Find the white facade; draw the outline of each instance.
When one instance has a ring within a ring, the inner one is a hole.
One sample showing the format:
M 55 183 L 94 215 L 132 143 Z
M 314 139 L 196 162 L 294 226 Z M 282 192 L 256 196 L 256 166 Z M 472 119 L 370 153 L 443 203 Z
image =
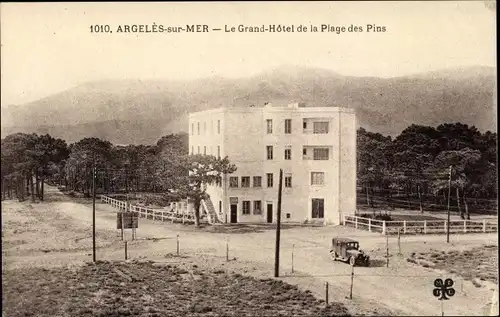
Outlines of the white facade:
M 228 158 L 237 168 L 236 172 L 225 177 L 221 186 L 208 186 L 207 191 L 216 212 L 222 222 L 254 223 L 259 222 L 275 222 L 277 213 L 279 170 L 283 168 L 282 211 L 281 218 L 282 222 L 321 222 L 325 224 L 339 224 L 344 214 L 353 215 L 356 207 L 356 127 L 355 114 L 352 109 L 335 107 L 299 107 L 299 104 L 292 104 L 287 107 L 274 107 L 270 105 L 260 108 L 255 107 L 239 108 L 221 108 L 193 113 L 189 114 L 189 146 L 190 154 L 205 154 Z

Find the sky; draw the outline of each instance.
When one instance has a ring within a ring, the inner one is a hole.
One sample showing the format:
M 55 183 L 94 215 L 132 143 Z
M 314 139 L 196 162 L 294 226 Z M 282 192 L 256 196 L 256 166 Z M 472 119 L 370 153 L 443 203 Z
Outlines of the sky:
M 215 76 L 230 77 L 245 77 L 286 64 L 325 68 L 343 75 L 393 77 L 447 68 L 479 65 L 496 67 L 496 14 L 481 1 L 429 1 L 415 2 L 401 1 L 379 2 L 269 2 L 131 3 L 2 3 L 0 8 L 1 38 L 1 105 L 20 104 L 36 100 L 87 82 L 108 79 L 166 79 L 183 80 Z M 117 28 L 121 25 L 154 25 L 166 27 L 205 24 L 223 30 L 204 33 L 118 33 Z M 271 25 L 295 25 L 295 33 L 228 33 L 224 31 L 226 27 Z M 309 26 L 327 24 L 336 27 L 363 26 L 363 32 L 311 32 Z M 90 25 L 109 25 L 113 33 L 90 33 Z M 367 24 L 385 27 L 386 32 L 366 32 Z M 297 25 L 308 26 L 308 32 L 297 32 Z

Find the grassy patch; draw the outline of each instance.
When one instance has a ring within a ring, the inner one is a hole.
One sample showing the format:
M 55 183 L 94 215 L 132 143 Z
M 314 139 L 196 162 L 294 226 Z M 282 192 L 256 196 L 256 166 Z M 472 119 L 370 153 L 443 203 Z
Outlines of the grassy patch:
M 474 281 L 474 279 L 485 281 L 498 282 L 498 246 L 487 245 L 482 247 L 461 251 L 454 250 L 446 252 L 431 250 L 431 252 L 423 254 L 412 254 L 408 260 L 408 262 L 420 264 L 425 267 L 431 260 L 434 265 L 431 267 L 438 269 L 447 271 L 451 273 L 459 275 L 468 280 Z
M 317 316 L 348 315 L 347 309 L 341 304 L 336 303 L 326 306 L 307 292 L 302 292 L 295 286 L 290 285 L 279 280 L 269 279 L 260 280 L 238 274 L 229 275 L 220 271 L 216 272 L 195 270 L 191 272 L 173 265 L 154 265 L 154 263 L 121 263 L 99 262 L 75 269 L 67 268 L 52 269 L 32 268 L 4 271 L 3 282 L 3 316 L 173 316 L 226 315 L 237 316 L 278 315 L 297 316 Z

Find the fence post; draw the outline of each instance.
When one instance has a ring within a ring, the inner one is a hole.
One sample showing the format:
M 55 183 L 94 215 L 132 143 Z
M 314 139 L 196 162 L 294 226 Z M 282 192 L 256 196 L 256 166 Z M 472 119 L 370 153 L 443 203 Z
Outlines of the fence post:
M 406 220 L 404 220 L 403 223 L 403 233 L 405 233 L 406 235 L 407 231 Z
M 427 232 L 427 223 L 425 219 L 424 221 L 424 234 L 428 233 Z
M 483 219 L 483 233 L 486 233 L 486 221 L 487 220 Z
M 327 306 L 328 306 L 329 292 L 329 286 L 328 282 L 326 282 L 325 289 L 325 301 Z
M 350 290 L 350 294 L 349 298 L 352 300 L 353 287 L 354 273 L 354 267 L 355 266 L 351 265 L 351 281 Z
M 179 234 L 177 234 L 177 256 L 179 256 Z
M 359 228 L 358 227 L 358 217 L 355 216 L 355 229 Z
M 467 231 L 467 220 L 464 220 L 464 233 L 468 232 Z
M 389 265 L 389 252 L 388 239 L 388 235 L 386 235 L 386 265 L 387 269 Z
M 382 234 L 384 234 L 385 236 L 386 232 L 386 222 L 387 221 L 383 220 L 382 227 Z
M 399 255 L 403 254 L 401 252 L 400 235 L 400 231 L 398 227 L 398 255 Z
M 371 229 L 371 217 L 368 221 L 368 226 L 369 232 L 373 231 Z

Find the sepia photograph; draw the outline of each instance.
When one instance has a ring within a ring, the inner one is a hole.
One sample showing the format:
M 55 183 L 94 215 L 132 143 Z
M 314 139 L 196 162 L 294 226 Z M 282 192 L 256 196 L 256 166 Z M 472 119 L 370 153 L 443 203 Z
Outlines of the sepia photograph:
M 263 316 L 499 316 L 497 77 L 496 1 L 316 1 L 208 2 L 85 2 L 0 3 L 2 317 L 39 316 Z

